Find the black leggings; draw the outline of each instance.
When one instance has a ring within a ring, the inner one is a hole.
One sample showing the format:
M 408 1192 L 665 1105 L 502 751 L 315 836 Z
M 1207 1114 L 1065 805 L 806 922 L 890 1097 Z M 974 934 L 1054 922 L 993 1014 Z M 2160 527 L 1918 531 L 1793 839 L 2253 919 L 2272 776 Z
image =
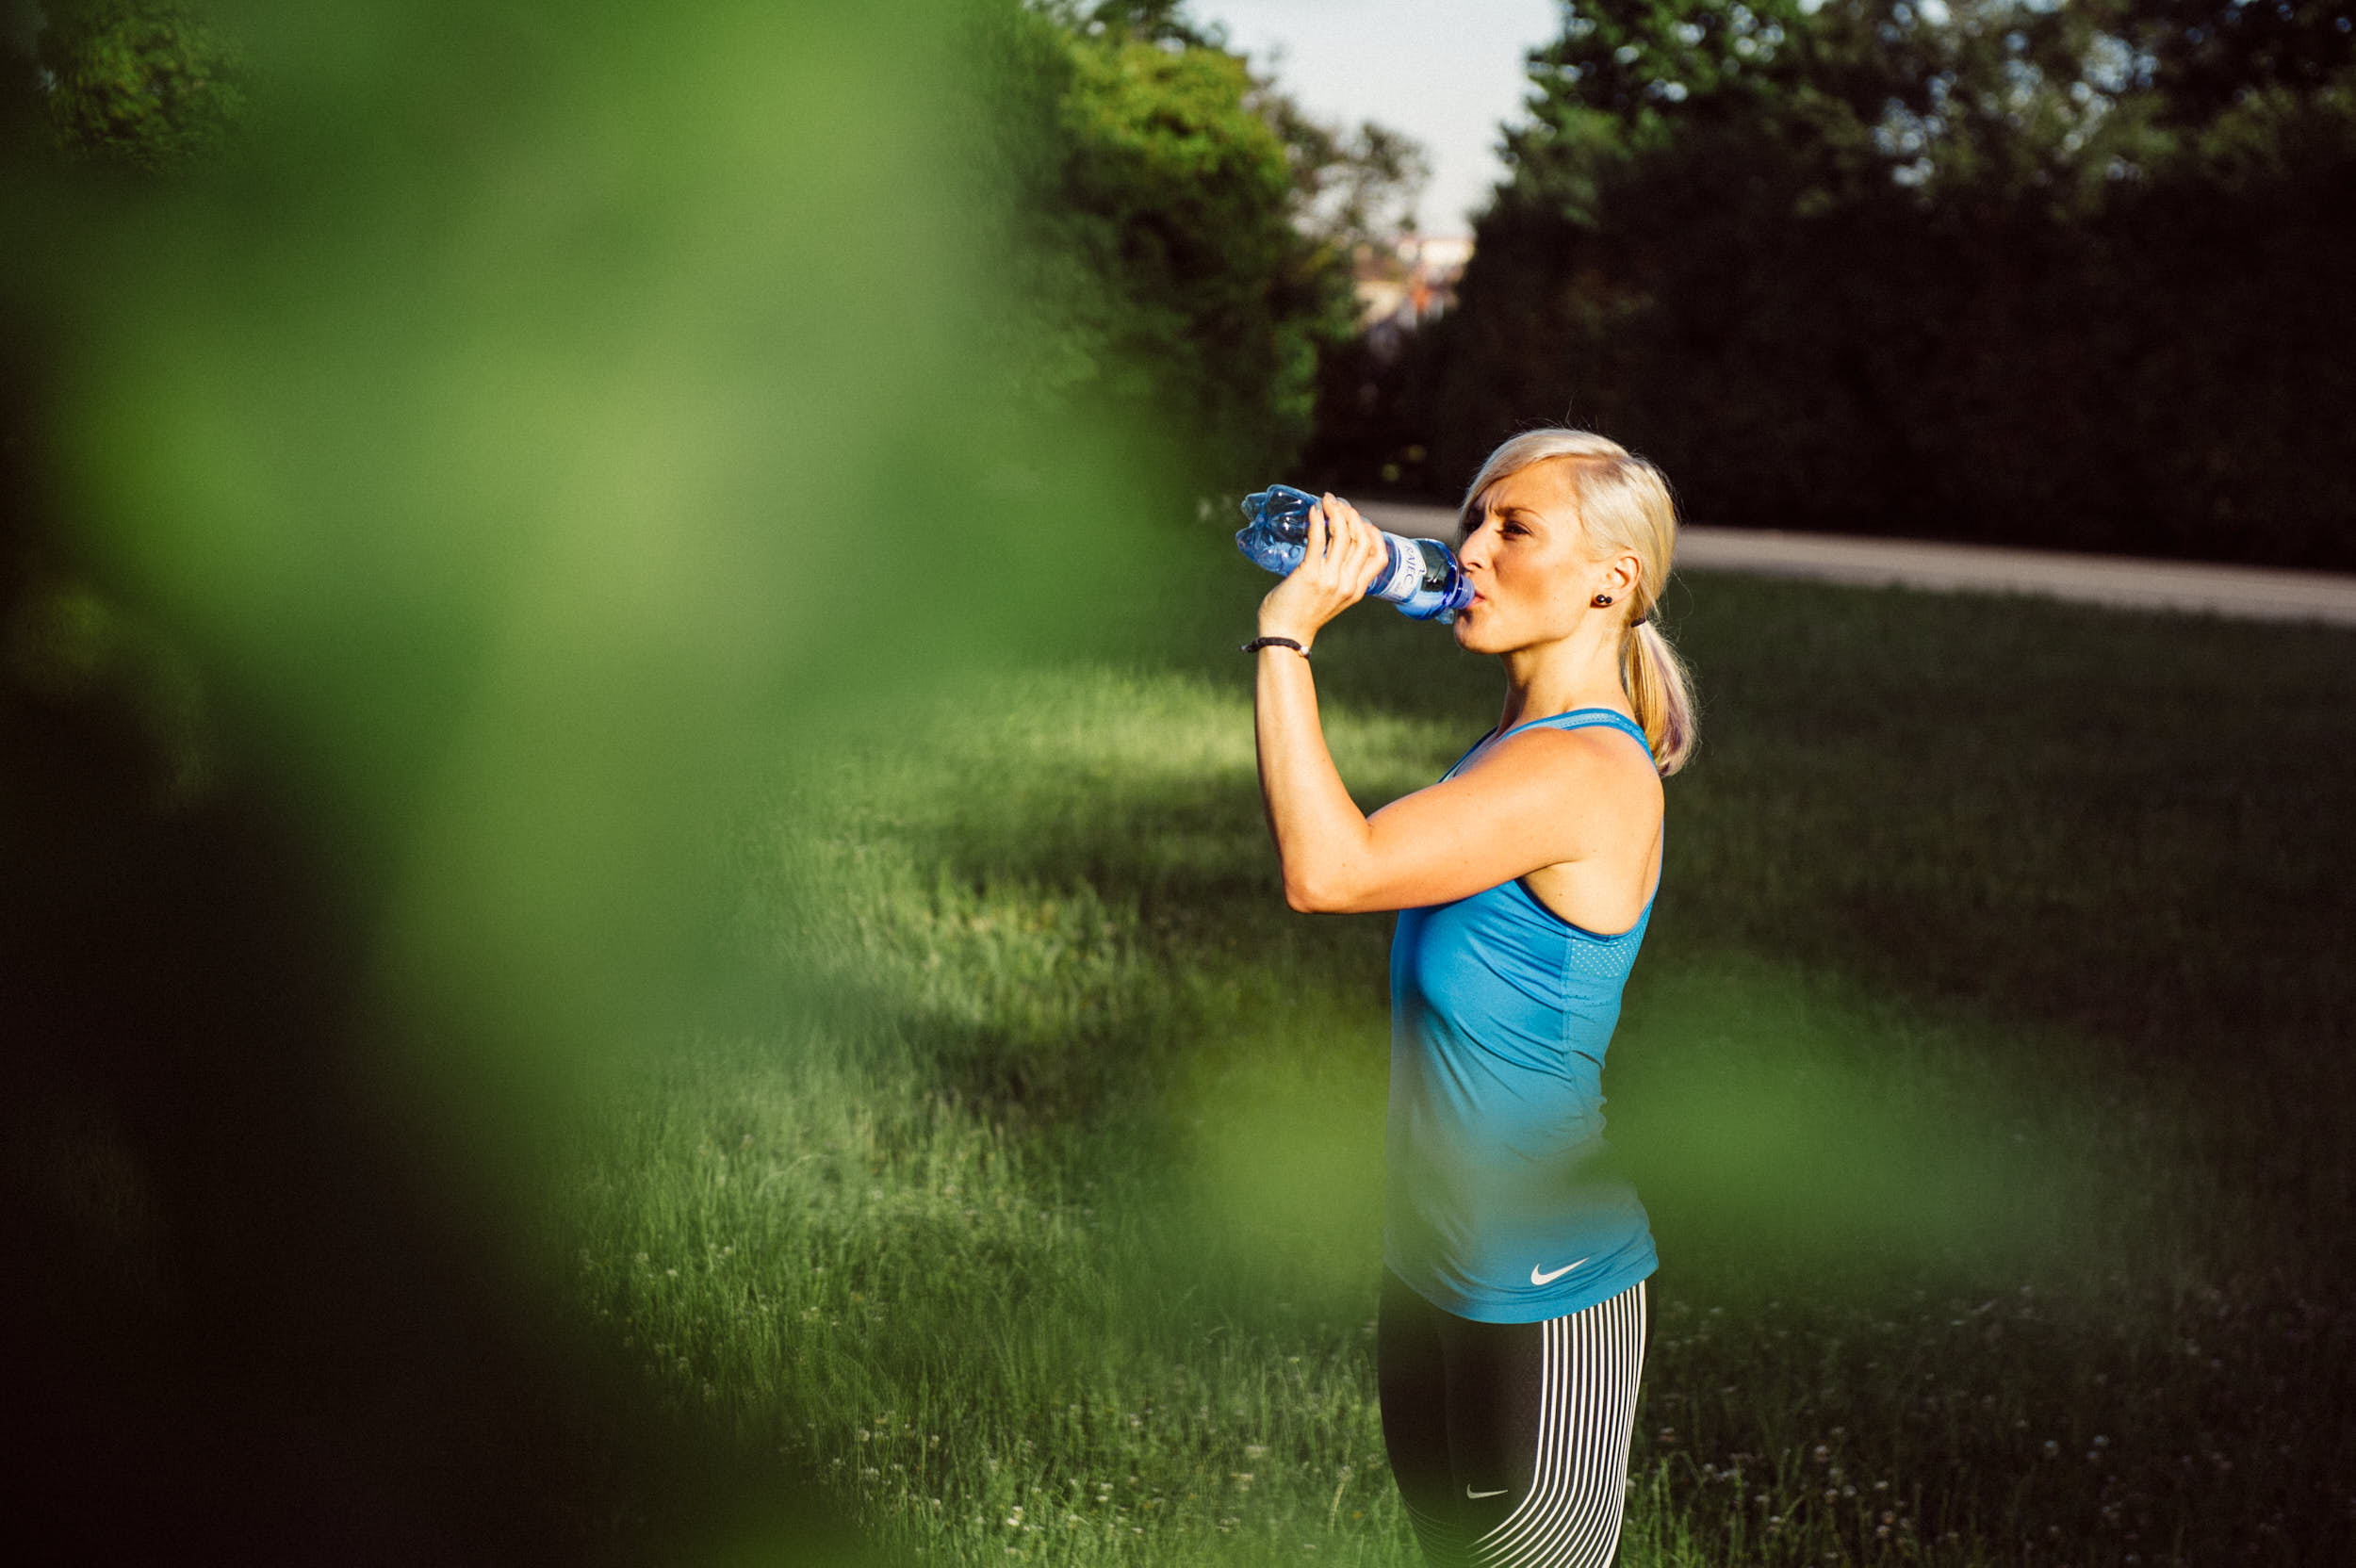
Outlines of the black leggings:
M 1489 1325 L 1436 1309 L 1386 1269 L 1380 1301 L 1378 1373 L 1384 1442 L 1406 1508 L 1428 1560 L 1440 1568 L 1602 1568 L 1612 1561 L 1619 1537 L 1647 1315 L 1644 1282 L 1583 1311 L 1536 1323 Z

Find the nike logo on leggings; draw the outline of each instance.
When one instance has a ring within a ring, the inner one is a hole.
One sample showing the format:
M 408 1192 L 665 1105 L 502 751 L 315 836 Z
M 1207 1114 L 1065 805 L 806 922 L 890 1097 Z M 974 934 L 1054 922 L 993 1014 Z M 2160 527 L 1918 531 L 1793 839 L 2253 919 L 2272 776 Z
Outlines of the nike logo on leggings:
M 1504 1494 L 1512 1489 L 1508 1488 L 1497 1489 L 1493 1491 L 1475 1491 L 1467 1484 L 1465 1495 L 1468 1499 L 1479 1500 Z
M 1581 1258 L 1553 1270 L 1542 1272 L 1534 1264 L 1530 1275 L 1530 1282 L 1534 1285 L 1543 1286 L 1588 1261 L 1590 1257 L 1582 1256 Z

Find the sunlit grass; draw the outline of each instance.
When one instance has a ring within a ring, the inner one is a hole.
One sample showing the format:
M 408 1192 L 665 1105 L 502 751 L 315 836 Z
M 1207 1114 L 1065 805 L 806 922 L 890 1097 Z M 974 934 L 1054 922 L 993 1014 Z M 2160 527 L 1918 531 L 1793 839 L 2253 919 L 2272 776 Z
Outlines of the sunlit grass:
M 2348 1524 L 2343 1398 L 2352 1334 L 2340 1250 L 2346 976 L 2336 968 L 2348 898 L 2313 868 L 2346 861 L 2347 641 L 2331 634 L 1703 579 L 1683 628 L 1712 698 L 1708 750 L 1671 792 L 1670 874 L 1608 1073 L 1615 1130 L 1652 1207 L 1662 1254 L 1625 1563 L 2303 1561 Z M 682 1046 L 586 1137 L 568 1212 L 585 1301 L 676 1396 L 826 1474 L 883 1543 L 929 1562 L 1415 1561 L 1383 1461 L 1372 1381 L 1388 920 L 1295 917 L 1277 896 L 1255 791 L 1241 668 L 1175 661 L 979 678 L 941 709 L 895 713 L 861 744 L 794 767 L 745 842 L 744 942 L 794 979 L 775 1027 Z M 1320 643 L 1330 728 L 1346 776 L 1369 803 L 1431 779 L 1486 725 L 1495 677 L 1403 624 L 1366 616 Z M 2282 810 L 2303 809 L 2301 847 L 2275 843 Z

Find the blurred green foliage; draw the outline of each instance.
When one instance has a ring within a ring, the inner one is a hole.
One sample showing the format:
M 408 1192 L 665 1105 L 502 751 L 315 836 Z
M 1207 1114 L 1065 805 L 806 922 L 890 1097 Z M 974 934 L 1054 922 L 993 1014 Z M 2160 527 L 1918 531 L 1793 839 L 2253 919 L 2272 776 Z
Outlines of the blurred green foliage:
M 1025 8 L 1009 0 L 704 0 L 649 14 L 435 0 L 118 0 L 6 10 L 0 59 L 0 999 L 15 1045 L 0 1092 L 0 1246 L 23 1263 L 0 1288 L 0 1339 L 40 1349 L 6 1399 L 44 1456 L 27 1480 L 82 1531 L 71 1556 L 125 1560 L 235 1541 L 246 1560 L 596 1561 L 823 1559 L 849 1549 L 795 1500 L 792 1464 L 704 1413 L 650 1409 L 581 1319 L 536 1220 L 550 1143 L 610 1080 L 700 1032 L 792 1013 L 796 968 L 744 963 L 733 826 L 781 755 L 809 759 L 1001 663 L 1139 637 L 1130 597 L 1206 487 L 1280 463 L 1303 426 L 1315 346 L 1335 328 L 1338 226 L 1363 221 L 1401 148 L 1315 129 L 1171 8 Z
M 238 55 L 233 43 L 197 10 L 175 0 L 48 0 L 37 41 L 38 62 L 50 77 L 44 95 L 57 143 L 72 155 L 153 176 L 176 172 L 219 146 L 245 113 L 246 96 Z
M 41 1368 L 7 1385 L 47 1455 L 31 1483 L 106 1521 L 77 1555 L 140 1557 L 162 1530 L 265 1560 L 297 1540 L 337 1560 L 685 1560 L 763 1536 L 779 1511 L 738 1492 L 732 1433 L 645 1412 L 580 1339 L 530 1220 L 547 1141 L 602 1079 L 721 1018 L 790 1006 L 732 946 L 731 824 L 772 764 L 1015 656 L 1048 657 L 1100 640 L 1221 457 L 1208 379 L 1265 367 L 1249 394 L 1299 400 L 1317 244 L 1292 228 L 1297 171 L 1238 62 L 1219 50 L 1100 39 L 996 0 L 692 4 L 644 16 L 532 3 L 255 0 L 226 6 L 56 6 L 0 33 L 0 1003 L 17 1037 L 0 1102 L 1 1245 L 25 1262 L 0 1294 L 0 1338 L 41 1348 Z M 1087 373 L 1042 381 L 1056 335 L 1102 346 Z M 1154 334 L 1202 349 L 1192 382 L 1153 359 Z M 1240 282 L 1203 225 L 1257 237 Z M 761 1496 L 792 1498 L 772 1451 L 752 1461 Z M 831 1550 L 805 1518 L 769 1558 Z M 314 1503 L 263 1517 L 245 1499 L 284 1493 Z M 1061 267 L 1077 280 L 1042 305 L 1029 286 Z
M 1665 465 L 1696 520 L 2335 566 L 2356 565 L 2356 475 L 2330 411 L 2356 395 L 2356 319 L 2345 307 L 2346 279 L 2356 272 L 2356 70 L 2346 7 L 2200 0 L 1970 0 L 1935 8 L 1895 0 L 1581 0 L 1565 8 L 1562 36 L 1532 55 L 1529 122 L 1507 138 L 1511 177 L 1481 222 L 1458 312 L 1390 353 L 1371 346 L 1330 364 L 1316 466 L 1331 478 L 1369 479 L 1387 462 L 1436 495 L 1462 482 L 1495 441 L 1521 425 L 1563 419 L 1606 429 Z
M 176 0 L 53 10 L 35 88 L 78 160 L 13 159 L 7 237 L 27 259 L 11 299 L 57 357 L 22 368 L 41 390 L 52 543 L 184 637 L 270 754 L 266 771 L 316 808 L 388 913 L 387 987 L 405 998 L 450 987 L 464 1008 L 537 997 L 508 1024 L 568 1049 L 666 1011 L 648 977 L 699 973 L 698 835 L 742 769 L 794 727 L 879 701 L 989 651 L 1087 636 L 1113 606 L 1087 589 L 1209 485 L 1280 466 L 1304 430 L 1317 348 L 1348 324 L 1344 239 L 1408 167 L 1398 140 L 1317 128 L 1170 7 L 1023 8 L 980 0 L 892 7 L 835 36 L 824 7 L 783 19 L 710 5 L 660 28 L 517 8 L 243 7 L 237 51 Z M 132 45 L 150 84 L 221 82 L 233 54 L 256 106 L 232 142 L 220 136 L 240 99 L 225 88 L 129 115 L 99 62 Z M 131 189 L 82 177 L 92 159 L 177 177 Z
M 971 139 L 959 155 L 992 177 L 979 220 L 1000 224 L 998 261 L 1017 283 L 1001 302 L 1007 323 L 991 349 L 1013 361 L 1013 392 L 1039 417 L 1058 417 L 1077 406 L 1111 407 L 1156 449 L 1166 481 L 1187 485 L 1256 482 L 1290 463 L 1310 430 L 1318 356 L 1348 341 L 1354 324 L 1349 261 L 1351 247 L 1406 222 L 1425 168 L 1413 143 L 1374 122 L 1347 130 L 1314 120 L 1174 0 L 1009 0 L 961 7 L 963 36 L 984 69 L 958 92 Z M 61 150 L 77 160 L 156 176 L 186 175 L 250 117 L 252 65 L 199 0 L 68 0 L 49 8 L 35 36 L 33 89 Z

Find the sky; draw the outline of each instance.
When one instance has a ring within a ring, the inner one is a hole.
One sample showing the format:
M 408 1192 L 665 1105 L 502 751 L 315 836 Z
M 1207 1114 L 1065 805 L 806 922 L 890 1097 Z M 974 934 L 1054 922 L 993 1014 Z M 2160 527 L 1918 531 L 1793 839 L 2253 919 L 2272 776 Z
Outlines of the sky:
M 1317 118 L 1353 125 L 1369 118 L 1409 135 L 1423 146 L 1433 170 L 1417 209 L 1423 230 L 1433 235 L 1469 234 L 1471 213 L 1479 209 L 1504 171 L 1496 155 L 1499 123 L 1519 116 L 1525 93 L 1524 55 L 1557 33 L 1561 15 L 1557 0 L 1195 0 L 1189 10 L 1199 21 L 1225 24 L 1231 47 L 1251 56 L 1256 70 L 1272 69 L 1280 86 Z

